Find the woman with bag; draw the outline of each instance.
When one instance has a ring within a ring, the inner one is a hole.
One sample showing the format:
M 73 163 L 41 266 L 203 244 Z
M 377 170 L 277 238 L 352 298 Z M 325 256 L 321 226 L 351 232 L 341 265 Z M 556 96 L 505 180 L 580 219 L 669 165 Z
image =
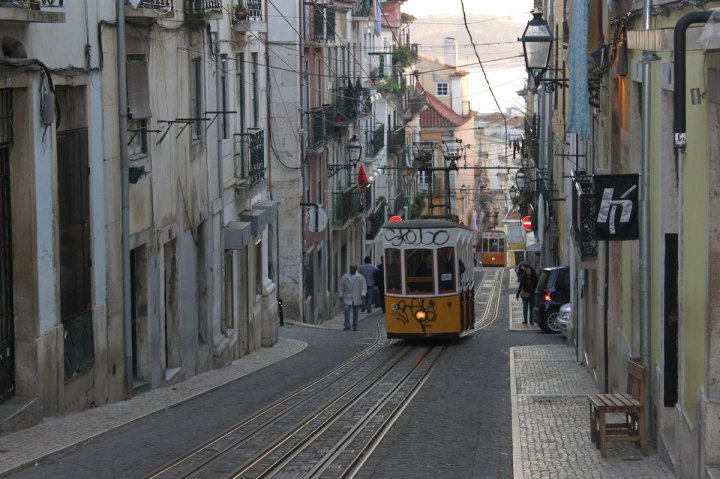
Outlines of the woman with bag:
M 538 277 L 533 268 L 528 264 L 524 269 L 522 275 L 519 280 L 519 285 L 516 294 L 516 299 L 521 298 L 523 303 L 523 324 L 528 324 L 528 314 L 530 314 L 530 323 L 532 323 L 532 309 L 534 305 L 534 294 L 538 281 Z

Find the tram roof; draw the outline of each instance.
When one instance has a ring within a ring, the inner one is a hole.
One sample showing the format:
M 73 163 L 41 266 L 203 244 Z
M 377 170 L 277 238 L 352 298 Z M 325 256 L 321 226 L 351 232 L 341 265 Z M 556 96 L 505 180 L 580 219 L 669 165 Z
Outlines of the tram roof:
M 456 228 L 468 230 L 471 229 L 464 225 L 450 221 L 441 219 L 416 219 L 412 220 L 397 221 L 392 223 L 385 223 L 382 228 L 389 229 L 406 228 L 410 229 L 427 228 Z

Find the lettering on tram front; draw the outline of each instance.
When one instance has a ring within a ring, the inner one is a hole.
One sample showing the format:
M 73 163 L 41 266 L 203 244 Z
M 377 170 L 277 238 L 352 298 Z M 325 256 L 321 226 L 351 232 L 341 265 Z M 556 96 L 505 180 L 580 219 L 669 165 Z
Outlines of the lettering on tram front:
M 423 229 L 394 229 L 386 228 L 384 240 L 394 246 L 399 246 L 404 244 L 409 245 L 424 245 L 428 246 L 433 245 L 439 246 L 447 244 L 450 239 L 448 231 L 441 229 L 435 229 L 431 230 Z

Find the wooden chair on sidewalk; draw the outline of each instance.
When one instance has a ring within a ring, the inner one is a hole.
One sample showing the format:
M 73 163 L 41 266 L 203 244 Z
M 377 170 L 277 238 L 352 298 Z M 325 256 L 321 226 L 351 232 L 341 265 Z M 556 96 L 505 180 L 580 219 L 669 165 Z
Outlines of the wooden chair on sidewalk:
M 646 381 L 645 377 L 646 371 L 644 366 L 640 363 L 639 358 L 630 358 L 628 362 L 627 393 L 615 393 L 588 395 L 590 414 L 591 440 L 601 452 L 603 457 L 607 457 L 607 441 L 626 441 L 635 442 L 640 448 L 643 454 L 647 456 L 647 444 L 645 418 Z M 613 413 L 625 414 L 625 422 L 607 423 L 607 415 Z

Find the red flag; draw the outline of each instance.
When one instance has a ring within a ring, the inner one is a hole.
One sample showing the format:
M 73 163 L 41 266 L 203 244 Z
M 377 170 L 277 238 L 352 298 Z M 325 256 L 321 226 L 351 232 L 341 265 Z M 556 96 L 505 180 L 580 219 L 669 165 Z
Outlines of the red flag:
M 367 175 L 364 169 L 363 165 L 360 165 L 358 169 L 358 176 L 357 181 L 360 186 L 368 185 L 369 181 L 369 180 Z

